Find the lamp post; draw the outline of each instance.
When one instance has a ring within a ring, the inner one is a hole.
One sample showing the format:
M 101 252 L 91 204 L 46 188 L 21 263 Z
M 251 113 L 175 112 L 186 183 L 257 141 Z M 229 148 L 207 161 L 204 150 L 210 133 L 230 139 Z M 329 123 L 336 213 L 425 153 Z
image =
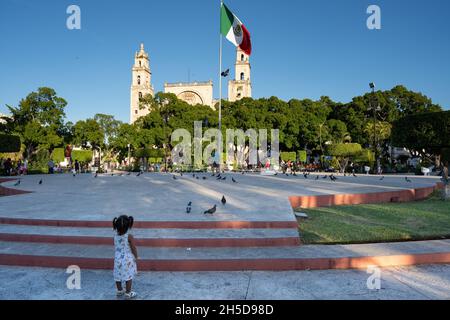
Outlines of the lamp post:
M 167 110 L 164 116 L 164 137 L 165 141 L 164 145 L 165 163 L 165 171 L 167 174 L 168 170 L 167 155 L 167 133 L 166 126 L 167 128 L 168 119 Z
M 131 145 L 129 144 L 127 145 L 128 149 L 128 158 L 127 163 L 128 167 L 131 167 L 130 162 L 130 149 Z
M 325 124 L 325 122 L 319 125 L 319 137 L 320 147 L 322 155 L 323 157 L 323 152 L 322 137 L 322 128 Z
M 374 165 L 374 174 L 377 174 L 378 163 L 379 159 L 378 158 L 377 137 L 376 129 L 377 115 L 377 108 L 374 104 L 375 94 L 375 84 L 370 82 L 369 87 L 371 88 L 372 92 L 372 97 L 369 110 L 372 109 L 373 111 L 373 140 L 374 156 L 375 160 Z

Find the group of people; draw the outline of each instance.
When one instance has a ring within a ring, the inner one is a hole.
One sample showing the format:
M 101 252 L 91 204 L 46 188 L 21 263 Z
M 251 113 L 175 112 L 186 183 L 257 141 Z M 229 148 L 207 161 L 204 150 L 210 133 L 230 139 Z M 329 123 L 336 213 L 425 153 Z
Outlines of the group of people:
M 1 174 L 8 176 L 26 175 L 28 172 L 28 162 L 25 158 L 25 161 L 19 160 L 16 162 L 12 161 L 11 157 L 6 159 L 0 159 L 0 168 Z
M 48 173 L 51 174 L 57 173 L 61 173 L 63 172 L 63 168 L 59 165 L 55 165 L 54 161 L 51 159 L 50 159 L 47 164 L 48 168 Z M 72 173 L 77 174 L 81 173 L 81 165 L 79 161 L 78 160 L 74 160 L 76 161 L 72 164 L 72 162 L 69 162 L 69 168 L 71 169 Z

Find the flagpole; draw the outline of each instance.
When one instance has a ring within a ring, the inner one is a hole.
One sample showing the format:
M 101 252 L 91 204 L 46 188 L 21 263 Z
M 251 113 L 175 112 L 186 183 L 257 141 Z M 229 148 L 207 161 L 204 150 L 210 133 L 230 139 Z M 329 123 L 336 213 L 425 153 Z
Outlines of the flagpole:
M 219 149 L 218 147 L 219 156 L 218 158 L 219 162 L 218 164 L 219 172 L 221 172 L 222 162 L 222 135 L 221 137 L 222 129 L 222 56 L 223 38 L 220 30 L 219 32 L 220 36 L 219 62 L 219 134 L 220 132 L 219 139 Z M 220 3 L 220 22 L 221 20 L 222 8 L 223 4 L 223 0 L 221 0 Z M 218 24 L 221 26 L 221 23 Z

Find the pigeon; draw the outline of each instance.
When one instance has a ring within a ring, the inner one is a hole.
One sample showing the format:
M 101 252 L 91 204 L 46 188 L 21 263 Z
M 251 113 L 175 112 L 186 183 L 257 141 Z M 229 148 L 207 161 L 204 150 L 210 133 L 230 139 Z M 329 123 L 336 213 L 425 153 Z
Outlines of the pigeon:
M 203 180 L 207 180 L 207 178 L 205 177 L 203 177 Z
M 189 202 L 187 206 L 190 207 L 192 206 L 192 202 Z
M 180 171 L 180 176 L 183 177 L 183 173 L 181 172 Z
M 197 175 L 196 179 L 199 180 L 200 179 Z
M 413 182 L 407 177 L 405 177 L 405 181 L 409 183 Z
M 39 185 L 42 185 L 43 184 L 43 180 L 42 179 L 39 181 Z
M 131 172 L 130 172 L 126 175 L 129 176 L 131 175 Z
M 354 173 L 353 172 L 353 177 L 357 177 L 358 176 Z
M 189 214 L 190 214 L 192 209 L 189 205 L 186 209 L 186 213 Z
M 317 175 L 315 180 L 319 180 L 319 175 L 318 177 Z
M 245 175 L 245 171 L 242 171 L 242 175 Z
M 215 177 L 215 174 L 212 174 L 211 177 Z
M 217 205 L 214 205 L 214 207 L 210 209 L 205 211 L 204 214 L 211 214 L 211 215 L 215 213 L 217 208 Z
M 223 176 L 222 181 L 225 181 L 227 178 L 228 177 L 224 177 Z
M 138 177 L 142 174 L 140 172 L 136 175 Z
M 383 181 L 385 177 L 384 176 L 379 179 L 381 181 Z
M 192 175 L 194 179 L 196 176 L 195 174 Z
M 326 176 L 323 176 L 322 179 L 327 179 L 328 178 L 327 174 Z
M 308 175 L 306 173 L 303 175 L 305 179 L 308 179 Z
M 278 176 L 278 173 L 275 173 L 274 176 Z
M 76 174 L 74 172 L 73 177 L 76 177 Z
M 232 179 L 233 183 L 237 183 L 237 182 L 232 176 Z
M 177 180 L 176 176 L 172 176 L 173 178 L 173 180 Z
M 221 201 L 223 205 L 226 205 L 227 201 L 225 197 L 226 196 L 223 196 Z
M 19 186 L 21 182 L 19 179 L 14 185 L 15 186 Z
M 94 178 L 97 178 L 98 177 L 98 173 L 96 171 Z

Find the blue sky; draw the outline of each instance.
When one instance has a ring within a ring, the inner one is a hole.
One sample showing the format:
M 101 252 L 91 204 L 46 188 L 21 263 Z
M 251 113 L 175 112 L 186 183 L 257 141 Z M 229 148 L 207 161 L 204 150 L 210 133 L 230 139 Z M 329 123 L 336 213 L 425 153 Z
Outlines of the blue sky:
M 106 0 L 0 0 L 0 112 L 6 113 L 5 104 L 15 105 L 30 92 L 41 86 L 50 86 L 69 102 L 67 109 L 68 120 L 75 121 L 91 117 L 96 113 L 112 114 L 122 121 L 129 121 L 129 94 L 133 56 L 143 41 L 150 56 L 155 90 L 162 91 L 164 82 L 187 81 L 189 72 L 191 80 L 213 80 L 215 84 L 215 96 L 218 97 L 219 0 L 167 0 L 163 1 L 145 0 L 112 1 Z M 247 26 L 252 36 L 254 53 L 251 58 L 254 97 L 307 98 L 316 99 L 325 94 L 337 101 L 348 102 L 352 97 L 368 91 L 368 83 L 374 81 L 380 89 L 389 89 L 398 84 L 403 84 L 413 90 L 422 92 L 447 109 L 450 105 L 450 24 L 448 18 L 450 11 L 450 0 L 421 1 L 417 0 L 313 0 L 227 0 L 227 4 Z M 80 5 L 82 13 L 82 30 L 71 31 L 66 28 L 66 8 L 71 4 Z M 371 31 L 366 28 L 366 9 L 371 4 L 380 5 L 382 12 L 382 30 Z M 224 41 L 224 69 L 234 66 L 234 47 L 229 43 Z

